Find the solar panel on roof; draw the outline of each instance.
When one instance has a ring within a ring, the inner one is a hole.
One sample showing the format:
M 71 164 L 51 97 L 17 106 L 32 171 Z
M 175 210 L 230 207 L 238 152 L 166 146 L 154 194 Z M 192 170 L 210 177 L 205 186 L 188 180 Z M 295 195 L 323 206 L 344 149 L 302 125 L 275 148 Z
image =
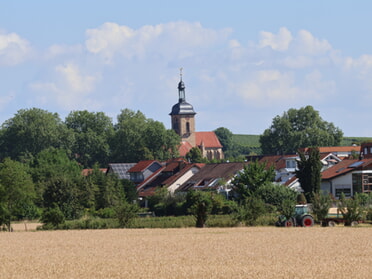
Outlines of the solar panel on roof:
M 350 168 L 354 168 L 358 167 L 364 163 L 364 161 L 360 161 L 356 162 L 348 166 Z

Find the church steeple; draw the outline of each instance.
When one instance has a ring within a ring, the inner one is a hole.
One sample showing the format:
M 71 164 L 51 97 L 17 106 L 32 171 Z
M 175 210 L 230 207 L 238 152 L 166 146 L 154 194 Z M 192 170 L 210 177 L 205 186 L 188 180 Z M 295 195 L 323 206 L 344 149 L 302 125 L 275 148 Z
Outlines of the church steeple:
M 180 68 L 180 81 L 178 85 L 179 97 L 179 103 L 186 102 L 185 91 L 185 85 L 183 81 L 182 80 L 182 72 L 183 68 Z
M 173 105 L 172 110 L 170 114 L 172 122 L 172 129 L 179 135 L 180 135 L 183 141 L 187 141 L 193 146 L 195 146 L 195 122 L 194 117 L 196 113 L 195 112 L 192 105 L 186 102 L 185 93 L 185 85 L 182 79 L 182 67 L 180 70 L 180 80 L 178 84 L 178 88 L 179 100 L 177 104 Z

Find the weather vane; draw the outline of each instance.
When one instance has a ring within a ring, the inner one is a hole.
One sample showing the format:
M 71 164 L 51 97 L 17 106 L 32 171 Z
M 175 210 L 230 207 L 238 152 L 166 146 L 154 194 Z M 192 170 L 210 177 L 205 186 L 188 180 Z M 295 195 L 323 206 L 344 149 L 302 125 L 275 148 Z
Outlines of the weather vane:
M 182 81 L 182 74 L 183 68 L 181 66 L 180 71 L 180 78 Z

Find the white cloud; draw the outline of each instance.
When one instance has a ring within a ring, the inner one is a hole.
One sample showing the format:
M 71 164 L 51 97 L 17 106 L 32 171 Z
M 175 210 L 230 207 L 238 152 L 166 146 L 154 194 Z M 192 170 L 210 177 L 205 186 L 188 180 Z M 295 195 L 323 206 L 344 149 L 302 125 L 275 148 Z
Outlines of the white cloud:
M 180 21 L 156 25 L 155 26 L 147 25 L 135 30 L 125 26 L 121 26 L 115 23 L 105 23 L 98 28 L 86 30 L 86 35 L 87 39 L 85 45 L 89 52 L 100 55 L 104 58 L 106 62 L 111 63 L 114 55 L 119 54 L 126 59 L 130 59 L 134 57 L 142 59 L 149 56 L 162 57 L 167 56 L 168 58 L 175 56 L 179 58 L 190 56 L 208 47 L 213 47 L 217 42 L 224 41 L 231 32 L 229 29 L 215 30 L 203 28 L 200 23 L 192 23 Z
M 305 30 L 300 30 L 297 35 L 293 43 L 295 48 L 298 53 L 310 55 L 316 55 L 323 54 L 326 52 L 331 50 L 332 48 L 328 41 L 323 39 L 323 40 L 315 38 L 309 31 Z
M 178 22 L 171 22 L 166 24 L 149 25 L 136 29 L 114 23 L 106 23 L 96 28 L 87 30 L 81 44 L 71 45 L 53 45 L 43 52 L 39 51 L 41 59 L 33 60 L 35 72 L 28 72 L 13 84 L 24 84 L 31 79 L 30 86 L 32 92 L 24 93 L 33 106 L 41 104 L 56 110 L 62 109 L 66 111 L 83 109 L 94 110 L 98 109 L 114 117 L 124 108 L 140 110 L 148 116 L 169 125 L 169 109 L 178 99 L 177 85 L 179 80 L 178 68 L 184 67 L 184 80 L 186 84 L 186 98 L 194 107 L 199 116 L 197 127 L 205 127 L 212 125 L 209 120 L 215 117 L 214 124 L 225 120 L 221 111 L 226 114 L 232 114 L 235 118 L 234 127 L 248 126 L 246 119 L 255 119 L 255 126 L 265 129 L 268 121 L 277 113 L 295 107 L 310 104 L 318 108 L 332 106 L 342 109 L 349 106 L 345 100 L 350 94 L 350 88 L 358 100 L 372 92 L 372 55 L 363 55 L 358 58 L 343 56 L 341 51 L 336 51 L 327 40 L 318 38 L 305 29 L 293 34 L 284 26 L 275 33 L 263 31 L 256 40 L 248 39 L 244 42 L 235 38 L 231 38 L 231 29 L 217 30 L 205 28 L 200 23 Z M 6 91 L 18 93 L 11 85 Z M 0 53 L 4 48 L 0 43 Z M 0 63 L 4 61 L 0 54 Z M 228 122 L 224 126 L 229 127 Z
M 242 82 L 236 89 L 239 96 L 240 96 L 248 103 L 250 103 L 264 107 L 270 106 L 278 102 L 283 102 L 292 103 L 299 95 L 299 91 L 294 82 L 294 78 L 292 73 L 288 72 L 281 72 L 278 70 L 265 70 L 256 72 L 251 80 L 246 82 Z
M 97 80 L 97 77 L 90 75 L 86 74 L 82 74 L 79 68 L 76 64 L 72 63 L 68 63 L 64 65 L 58 65 L 55 70 L 61 77 L 64 81 L 63 83 L 66 85 L 67 89 L 77 93 L 84 93 L 92 91 Z
M 291 32 L 286 28 L 282 27 L 281 29 L 280 27 L 278 34 L 276 35 L 270 32 L 262 31 L 260 32 L 260 36 L 261 38 L 259 42 L 259 47 L 263 48 L 264 47 L 268 46 L 272 48 L 274 50 L 280 51 L 284 51 L 288 50 L 288 48 L 293 39 Z
M 94 91 L 96 83 L 100 80 L 100 75 L 90 75 L 82 72 L 76 64 L 72 63 L 67 63 L 63 65 L 57 65 L 54 70 L 51 81 L 43 82 L 38 81 L 30 84 L 30 88 L 34 91 L 38 93 L 38 100 L 44 104 L 50 102 L 58 104 L 61 108 L 72 110 L 87 106 L 88 104 L 96 106 L 95 101 L 87 97 Z
M 0 33 L 0 65 L 13 66 L 23 62 L 29 55 L 31 51 L 30 45 L 28 41 L 22 38 L 16 33 L 7 33 L 9 34 Z

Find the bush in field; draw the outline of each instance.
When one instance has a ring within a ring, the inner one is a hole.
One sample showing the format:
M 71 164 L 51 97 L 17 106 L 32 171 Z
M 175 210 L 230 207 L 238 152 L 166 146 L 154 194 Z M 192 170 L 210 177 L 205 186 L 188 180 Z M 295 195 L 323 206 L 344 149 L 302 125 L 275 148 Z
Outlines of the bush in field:
M 293 215 L 295 211 L 295 209 L 296 201 L 294 201 L 290 199 L 286 199 L 282 201 L 282 202 L 278 208 L 279 213 L 286 217 L 286 219 L 290 219 Z
M 189 208 L 189 212 L 196 218 L 196 227 L 200 227 L 200 228 L 204 227 L 208 217 L 212 208 L 212 203 L 210 193 L 201 191 L 189 191 L 186 198 L 187 202 L 190 206 Z
M 265 204 L 263 200 L 256 196 L 251 196 L 242 201 L 240 205 L 236 208 L 233 218 L 240 223 L 244 223 L 246 225 L 252 226 L 257 225 L 257 221 L 259 217 L 263 215 L 266 211 L 266 209 Z
M 345 222 L 345 226 L 351 226 L 353 221 L 358 221 L 362 220 L 365 213 L 365 208 L 362 204 L 361 201 L 360 194 L 356 193 L 354 197 L 352 198 L 347 199 L 343 193 L 342 193 L 338 203 L 338 208 L 342 214 Z
M 326 225 L 323 220 L 325 219 L 328 214 L 329 209 L 331 205 L 332 201 L 331 197 L 327 194 L 313 193 L 312 204 L 312 211 L 315 216 L 317 221 L 322 223 L 323 227 L 324 226 Z
M 133 220 L 137 215 L 138 210 L 139 210 L 137 205 L 128 203 L 129 202 L 125 202 L 115 208 L 117 218 L 119 223 L 119 227 L 124 228 L 124 227 L 128 227 Z
M 290 200 L 296 201 L 297 193 L 297 192 L 282 185 L 276 185 L 272 183 L 267 183 L 259 188 L 256 193 L 266 204 L 268 204 L 272 205 L 276 207 L 280 207 L 283 201 L 287 199 Z
M 187 214 L 187 210 L 185 206 L 186 197 L 183 193 L 179 193 L 171 194 L 166 187 L 160 187 L 155 190 L 155 194 L 149 198 L 149 210 L 154 212 L 156 216 L 178 216 Z
M 41 222 L 48 227 L 53 226 L 51 227 L 56 227 L 59 225 L 64 223 L 65 222 L 65 218 L 63 213 L 62 212 L 58 207 L 53 207 L 55 208 L 49 208 L 43 211 L 41 218 Z

